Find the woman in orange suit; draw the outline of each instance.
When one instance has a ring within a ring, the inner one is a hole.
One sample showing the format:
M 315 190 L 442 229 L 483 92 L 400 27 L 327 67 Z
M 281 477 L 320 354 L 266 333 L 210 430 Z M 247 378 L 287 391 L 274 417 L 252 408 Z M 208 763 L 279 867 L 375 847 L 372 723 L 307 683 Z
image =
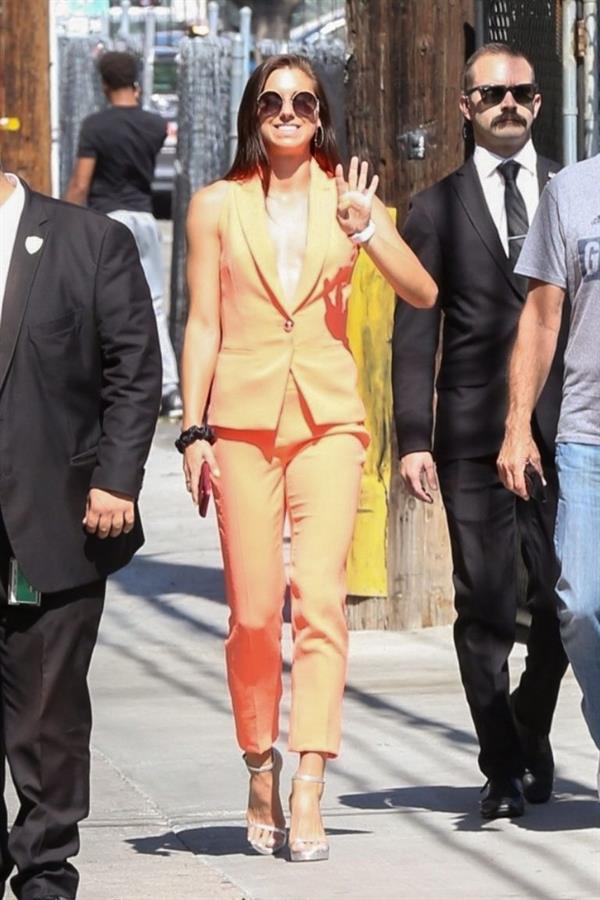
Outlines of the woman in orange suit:
M 186 483 L 196 504 L 201 464 L 207 460 L 211 471 L 225 571 L 230 627 L 226 647 L 227 672 L 238 738 L 250 776 L 247 837 L 257 851 L 271 855 L 286 844 L 286 822 L 279 795 L 281 757 L 276 749 L 282 666 L 280 646 L 285 579 L 283 559 L 284 519 L 288 516 L 291 533 L 290 585 L 294 642 L 289 749 L 300 754 L 290 799 L 290 857 L 293 861 L 327 859 L 329 850 L 320 813 L 326 760 L 338 755 L 348 639 L 344 612 L 346 563 L 358 501 L 361 471 L 368 439 L 355 367 L 345 336 L 345 311 L 354 263 L 361 246 L 399 295 L 416 307 L 432 307 L 437 287 L 398 234 L 382 203 L 375 196 L 377 176 L 368 183 L 366 165 L 353 158 L 346 179 L 339 161 L 326 95 L 308 60 L 291 54 L 270 57 L 254 71 L 245 89 L 238 117 L 238 153 L 226 178 L 198 191 L 191 201 L 187 222 L 189 306 L 182 361 L 184 412 L 182 439 Z

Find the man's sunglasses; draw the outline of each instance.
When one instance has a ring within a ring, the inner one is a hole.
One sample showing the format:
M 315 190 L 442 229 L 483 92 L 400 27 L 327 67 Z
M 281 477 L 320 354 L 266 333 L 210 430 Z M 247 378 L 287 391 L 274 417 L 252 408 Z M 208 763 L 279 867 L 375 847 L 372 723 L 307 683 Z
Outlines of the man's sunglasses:
M 319 109 L 319 100 L 311 91 L 300 91 L 293 94 L 291 98 L 292 107 L 295 115 L 300 118 L 313 119 L 318 115 Z M 278 92 L 271 90 L 267 90 L 260 94 L 257 101 L 257 106 L 259 115 L 269 118 L 276 116 L 280 114 L 284 104 L 284 99 Z
M 500 104 L 503 100 L 506 94 L 510 91 L 516 103 L 520 105 L 527 105 L 532 103 L 535 97 L 539 92 L 538 85 L 534 83 L 522 83 L 520 84 L 512 85 L 492 84 L 478 85 L 464 92 L 466 96 L 470 97 L 475 91 L 479 91 L 481 96 L 481 102 L 484 106 L 491 107 Z

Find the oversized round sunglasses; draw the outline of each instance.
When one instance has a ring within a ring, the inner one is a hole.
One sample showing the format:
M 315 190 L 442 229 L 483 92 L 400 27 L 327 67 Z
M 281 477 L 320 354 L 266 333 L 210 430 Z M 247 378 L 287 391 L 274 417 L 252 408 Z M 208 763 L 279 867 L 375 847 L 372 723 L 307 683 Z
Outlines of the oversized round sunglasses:
M 294 93 L 290 99 L 294 113 L 298 118 L 314 119 L 319 111 L 319 100 L 312 92 L 305 90 Z M 280 114 L 284 104 L 284 98 L 277 92 L 273 90 L 266 90 L 260 94 L 257 100 L 258 114 L 268 118 L 273 117 Z
M 527 105 L 532 103 L 537 93 L 539 92 L 537 84 L 533 83 L 521 83 L 514 85 L 490 84 L 478 85 L 464 92 L 469 97 L 476 91 L 480 92 L 482 106 L 491 107 L 500 104 L 509 91 L 518 105 Z

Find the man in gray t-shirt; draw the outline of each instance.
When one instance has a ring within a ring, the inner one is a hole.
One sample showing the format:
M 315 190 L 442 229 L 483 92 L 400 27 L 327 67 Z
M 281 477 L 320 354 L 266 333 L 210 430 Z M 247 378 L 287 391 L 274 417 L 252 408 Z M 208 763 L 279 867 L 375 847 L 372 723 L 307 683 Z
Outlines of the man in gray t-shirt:
M 570 332 L 566 352 L 561 412 L 558 429 L 556 459 L 560 488 L 555 540 L 561 571 L 557 586 L 563 643 L 583 692 L 584 715 L 596 745 L 600 748 L 600 154 L 561 171 L 545 189 L 515 270 L 530 279 L 529 293 L 519 324 L 519 332 L 511 360 L 509 384 L 510 399 L 505 438 L 497 464 L 504 484 L 524 499 L 529 497 L 523 471 L 528 461 L 541 472 L 540 457 L 532 437 L 529 423 L 533 408 L 546 379 L 556 344 L 564 299 L 567 294 L 571 304 Z

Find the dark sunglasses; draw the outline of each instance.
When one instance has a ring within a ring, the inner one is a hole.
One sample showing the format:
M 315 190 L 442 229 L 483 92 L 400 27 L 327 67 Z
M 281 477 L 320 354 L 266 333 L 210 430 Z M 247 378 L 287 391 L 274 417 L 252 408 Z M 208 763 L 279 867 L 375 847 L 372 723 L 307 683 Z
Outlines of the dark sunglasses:
M 521 83 L 523 84 L 510 85 L 494 84 L 478 85 L 464 92 L 468 98 L 476 91 L 480 92 L 482 104 L 487 107 L 491 107 L 500 104 L 503 100 L 506 94 L 510 91 L 516 103 L 522 105 L 531 104 L 539 90 L 537 84 L 533 83 Z
M 319 110 L 319 100 L 311 91 L 300 91 L 292 95 L 291 100 L 293 110 L 295 115 L 300 118 L 310 119 L 314 119 Z M 258 114 L 269 118 L 279 115 L 284 105 L 284 98 L 277 92 L 272 90 L 268 90 L 261 93 L 257 100 Z

